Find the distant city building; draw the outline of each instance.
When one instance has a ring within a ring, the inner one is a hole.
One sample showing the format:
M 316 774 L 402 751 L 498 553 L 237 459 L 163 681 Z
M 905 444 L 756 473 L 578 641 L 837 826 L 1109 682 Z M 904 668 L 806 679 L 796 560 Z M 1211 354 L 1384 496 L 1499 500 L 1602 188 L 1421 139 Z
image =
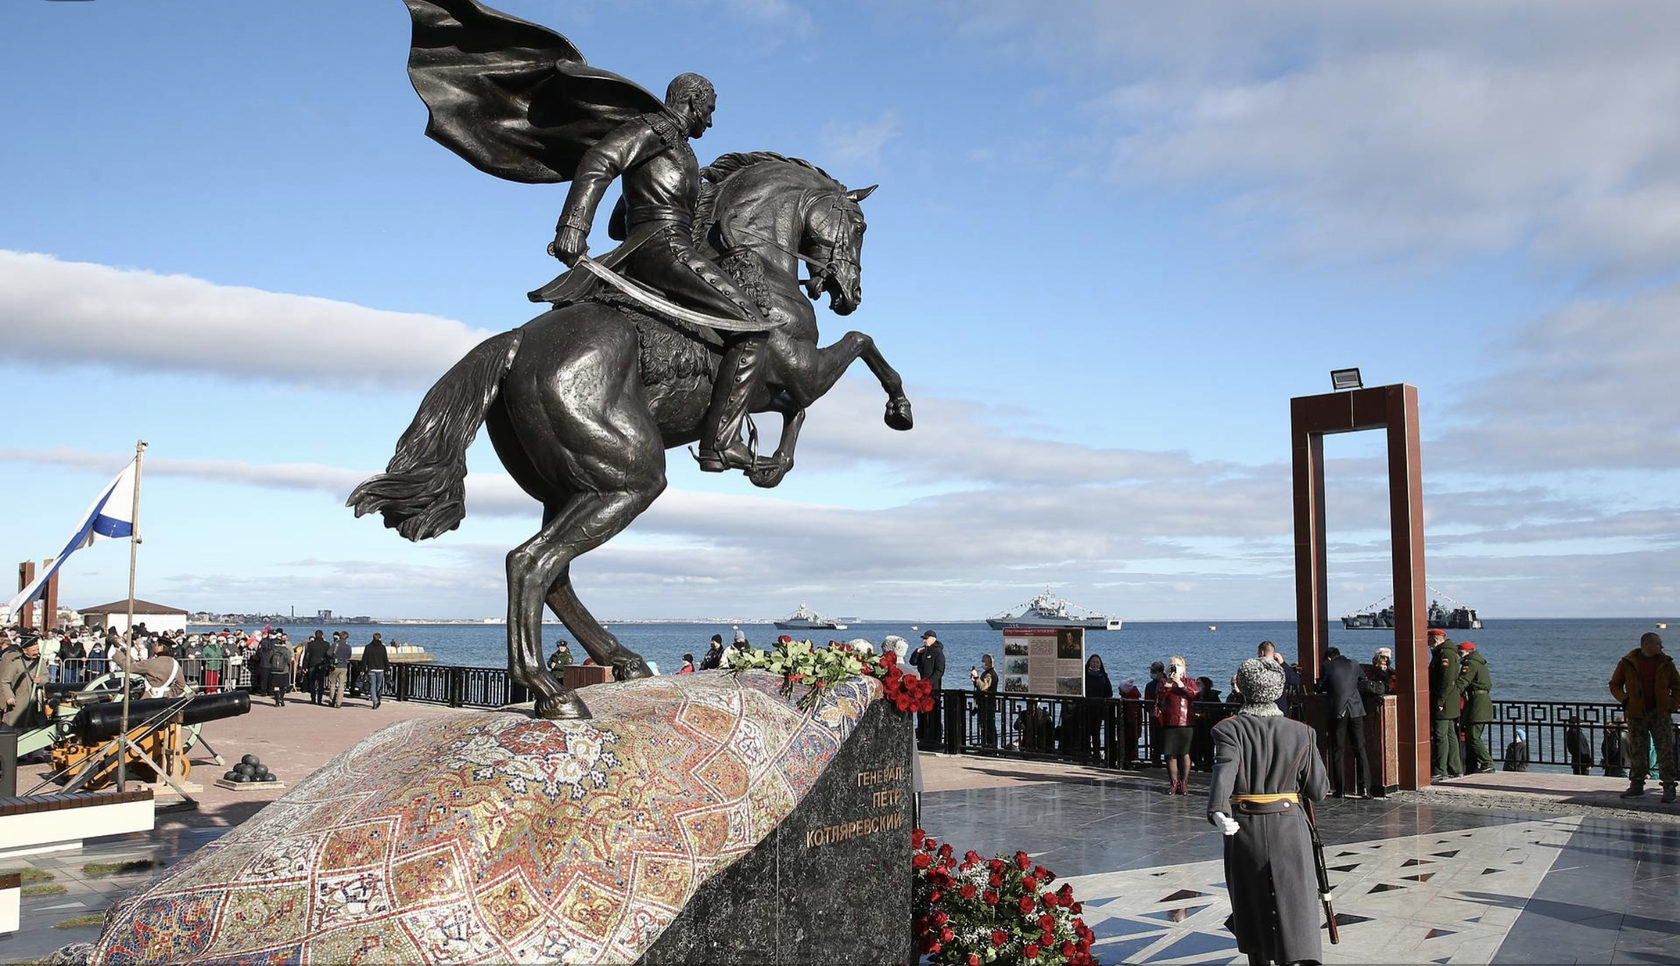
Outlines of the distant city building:
M 317 610 L 317 620 L 324 622 L 332 622 L 333 618 L 333 612 L 329 609 Z

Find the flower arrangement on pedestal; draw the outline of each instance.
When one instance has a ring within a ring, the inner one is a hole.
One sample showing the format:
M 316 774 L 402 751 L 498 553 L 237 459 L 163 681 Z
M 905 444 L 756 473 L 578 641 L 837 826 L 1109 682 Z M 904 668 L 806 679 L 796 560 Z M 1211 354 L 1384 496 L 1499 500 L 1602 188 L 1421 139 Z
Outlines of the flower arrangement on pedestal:
M 1067 883 L 1054 891 L 1048 889 L 1055 875 L 1022 852 L 985 859 L 971 849 L 958 859 L 950 844 L 941 844 L 918 827 L 912 834 L 914 929 L 919 951 L 932 963 L 959 966 L 1032 964 L 1039 966 L 1098 963 L 1091 953 L 1092 932 L 1078 915 L 1083 911 Z
M 809 640 L 797 641 L 785 636 L 770 650 L 751 648 L 733 650 L 729 658 L 729 672 L 736 674 L 749 670 L 763 670 L 783 676 L 781 694 L 789 697 L 796 687 L 805 687 L 798 707 L 809 708 L 823 690 L 850 677 L 866 674 L 881 681 L 884 698 L 901 712 L 927 713 L 933 710 L 932 684 L 915 675 L 906 673 L 897 665 L 897 653 L 889 651 L 879 656 L 838 642 L 819 647 Z

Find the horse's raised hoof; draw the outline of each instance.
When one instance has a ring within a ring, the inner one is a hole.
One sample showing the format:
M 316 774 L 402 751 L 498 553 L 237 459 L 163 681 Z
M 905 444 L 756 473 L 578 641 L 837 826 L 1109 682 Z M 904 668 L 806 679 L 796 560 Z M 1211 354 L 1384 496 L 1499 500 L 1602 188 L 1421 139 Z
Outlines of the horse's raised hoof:
M 884 417 L 884 422 L 889 428 L 899 431 L 907 431 L 913 428 L 913 415 L 910 401 L 904 397 L 898 397 L 888 401 Z
M 632 655 L 626 659 L 614 661 L 612 665 L 615 680 L 624 681 L 655 676 L 652 669 L 648 666 L 644 659 L 638 655 Z
M 556 720 L 586 720 L 591 718 L 592 714 L 579 696 L 574 691 L 563 689 L 554 694 L 546 694 L 537 698 L 535 705 L 535 714 L 538 718 Z
M 778 485 L 792 468 L 793 460 L 762 459 L 757 465 L 746 471 L 746 475 L 750 482 L 761 488 L 772 488 Z

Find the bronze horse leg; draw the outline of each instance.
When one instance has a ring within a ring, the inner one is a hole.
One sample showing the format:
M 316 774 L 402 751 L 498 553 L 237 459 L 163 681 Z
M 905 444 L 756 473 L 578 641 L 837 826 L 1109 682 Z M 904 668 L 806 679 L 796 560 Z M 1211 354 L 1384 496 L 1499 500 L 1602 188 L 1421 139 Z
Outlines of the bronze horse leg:
M 509 553 L 507 560 L 509 659 L 512 676 L 538 694 L 537 715 L 545 717 L 580 717 L 589 713 L 576 698 L 557 686 L 543 668 L 541 632 L 542 609 L 546 599 L 591 656 L 628 677 L 647 673 L 645 665 L 589 616 L 570 592 L 569 563 L 619 533 L 654 501 L 666 486 L 663 438 L 638 380 L 638 338 L 633 326 L 615 311 L 579 308 L 578 312 L 552 313 L 528 324 L 518 353 L 503 382 L 498 414 L 489 424 L 497 449 L 523 489 L 544 502 L 546 519 L 539 533 Z
M 549 589 L 546 602 L 554 613 L 577 638 L 584 648 L 599 665 L 612 667 L 616 679 L 623 680 L 652 676 L 652 671 L 641 656 L 623 646 L 614 635 L 596 620 L 577 596 L 571 582 L 568 565 Z
M 775 487 L 793 466 L 793 455 L 806 408 L 829 391 L 854 361 L 862 357 L 888 396 L 884 421 L 891 428 L 904 432 L 914 427 L 911 405 L 904 393 L 901 376 L 886 361 L 869 335 L 854 330 L 847 333 L 830 346 L 818 348 L 773 333 L 770 344 L 777 386 L 782 390 L 766 408 L 783 414 L 783 429 L 774 455 L 747 476 L 754 484 L 763 487 Z

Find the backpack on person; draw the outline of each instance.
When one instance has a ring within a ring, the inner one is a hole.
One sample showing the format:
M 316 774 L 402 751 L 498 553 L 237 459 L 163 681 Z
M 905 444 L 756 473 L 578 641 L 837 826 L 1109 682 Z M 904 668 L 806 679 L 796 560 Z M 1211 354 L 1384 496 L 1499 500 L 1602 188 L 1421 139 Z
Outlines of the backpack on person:
M 271 646 L 266 660 L 265 669 L 270 675 L 285 674 L 291 672 L 291 656 L 288 648 L 276 643 Z

